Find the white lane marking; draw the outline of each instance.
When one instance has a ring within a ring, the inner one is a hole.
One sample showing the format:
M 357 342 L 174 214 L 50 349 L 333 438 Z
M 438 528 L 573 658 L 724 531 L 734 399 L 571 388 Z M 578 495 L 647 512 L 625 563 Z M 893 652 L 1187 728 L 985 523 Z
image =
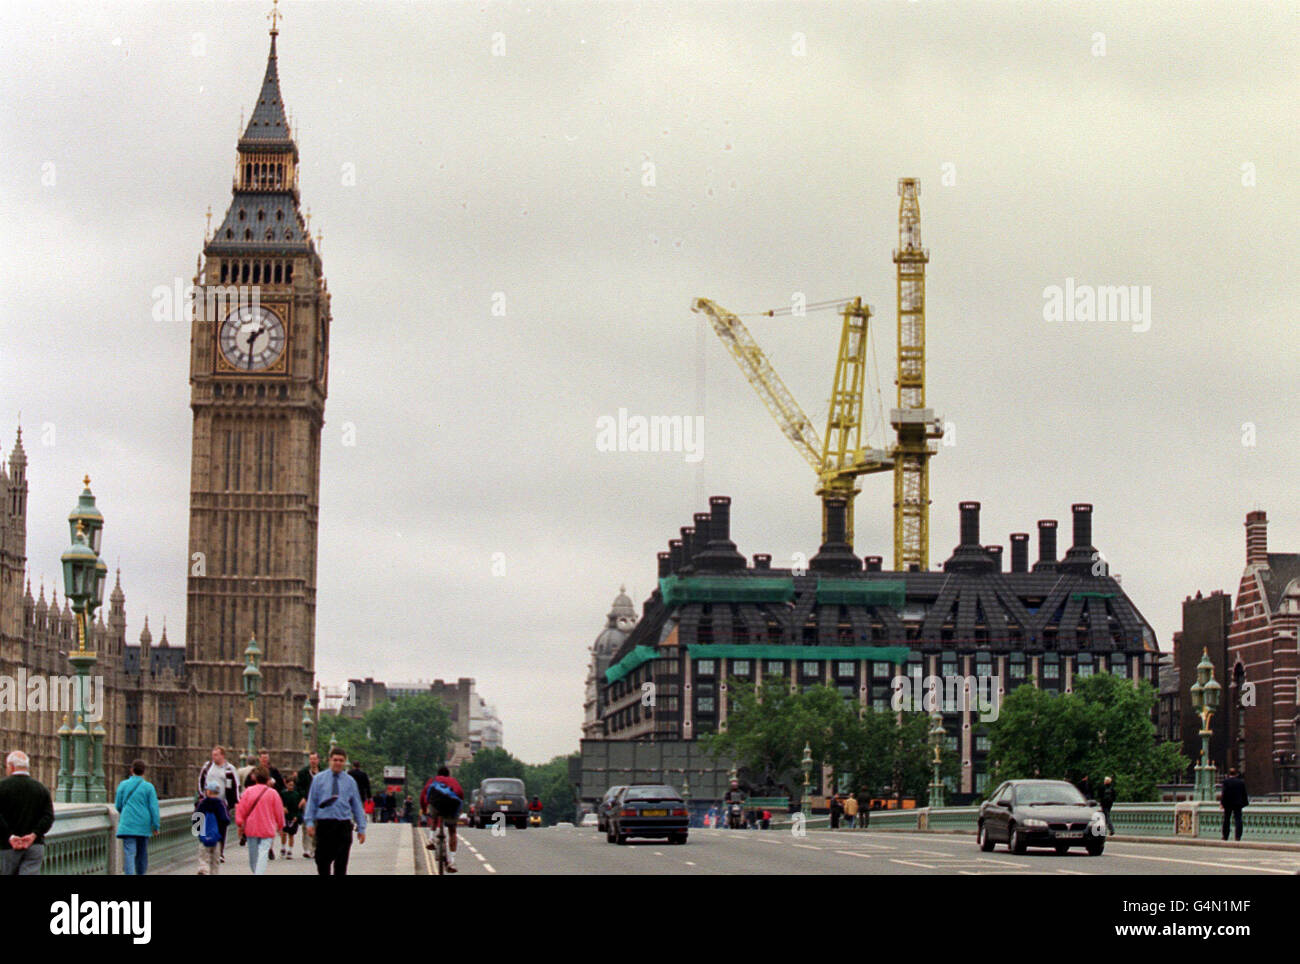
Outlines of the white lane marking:
M 802 849 L 806 849 L 817 850 L 819 851 L 825 849 L 820 847 L 811 845 L 801 844 L 793 844 L 794 847 Z
M 490 864 L 484 863 L 484 868 L 490 873 L 496 873 L 496 870 Z
M 473 854 L 479 861 L 485 863 L 487 859 L 482 855 L 475 851 Z
M 1141 855 L 1120 854 L 1112 851 L 1111 856 L 1128 859 L 1145 860 L 1199 866 L 1251 871 L 1289 875 L 1294 875 L 1292 871 L 1259 866 L 1254 866 L 1214 862 Z
M 686 866 L 696 866 L 696 863 L 692 861 L 685 861 Z
M 898 864 L 922 868 L 925 869 L 936 869 L 936 867 L 932 865 L 923 863 L 917 863 L 894 858 L 890 858 L 890 862 Z
M 875 855 L 858 851 L 836 850 L 835 853 L 840 854 L 865 858 L 871 857 Z

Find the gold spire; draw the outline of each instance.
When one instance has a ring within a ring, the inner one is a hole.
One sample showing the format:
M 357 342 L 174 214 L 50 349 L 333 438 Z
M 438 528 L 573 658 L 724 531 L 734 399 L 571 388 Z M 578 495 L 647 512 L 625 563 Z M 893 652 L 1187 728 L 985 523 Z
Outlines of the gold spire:
M 90 478 L 87 474 L 84 478 L 84 485 L 88 488 L 90 484 Z
M 269 34 L 274 37 L 278 35 L 278 19 L 282 16 L 278 11 L 278 0 L 273 0 L 273 8 L 271 12 L 267 14 L 267 19 L 271 20 L 272 26 Z

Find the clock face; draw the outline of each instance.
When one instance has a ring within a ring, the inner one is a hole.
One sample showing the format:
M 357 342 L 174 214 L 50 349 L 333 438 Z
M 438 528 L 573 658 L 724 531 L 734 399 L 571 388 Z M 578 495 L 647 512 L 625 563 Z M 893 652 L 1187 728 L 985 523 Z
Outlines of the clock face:
M 238 307 L 228 315 L 221 325 L 219 340 L 221 351 L 229 363 L 239 370 L 253 372 L 262 371 L 273 365 L 282 356 L 286 341 L 284 325 L 276 314 L 268 308 L 260 306 Z

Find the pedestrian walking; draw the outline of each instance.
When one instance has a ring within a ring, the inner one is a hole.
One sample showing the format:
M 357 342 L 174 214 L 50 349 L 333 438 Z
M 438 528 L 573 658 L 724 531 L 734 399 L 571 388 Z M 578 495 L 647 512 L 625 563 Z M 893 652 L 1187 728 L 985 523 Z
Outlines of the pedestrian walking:
M 312 781 L 320 772 L 319 754 L 313 751 L 309 755 L 307 764 L 297 772 L 296 788 L 303 797 L 304 801 L 308 798 Z M 311 836 L 304 832 L 303 837 L 303 857 L 309 859 L 313 857 L 313 842 Z
M 44 835 L 51 829 L 55 818 L 52 796 L 45 786 L 31 776 L 29 758 L 23 750 L 14 750 L 7 755 L 5 762 L 5 778 L 0 781 L 0 875 L 39 875 L 44 853 Z
M 1102 788 L 1099 795 L 1099 800 L 1104 817 L 1108 836 L 1115 833 L 1111 817 L 1111 810 L 1117 798 L 1117 793 L 1112 776 L 1106 775 L 1104 779 Z
M 210 759 L 201 767 L 198 783 L 200 798 L 196 803 L 206 796 L 206 788 L 213 774 L 218 774 L 223 784 L 222 795 L 227 813 L 227 819 L 222 831 L 222 838 L 218 845 L 219 851 L 218 861 L 224 863 L 225 834 L 230 822 L 229 815 L 233 814 L 239 799 L 242 781 L 234 765 L 228 762 L 225 753 L 224 747 L 218 745 L 213 747 Z
M 223 859 L 221 849 L 230 820 L 230 812 L 226 806 L 225 795 L 226 785 L 221 771 L 215 770 L 210 773 L 204 796 L 196 807 L 196 812 L 200 815 L 199 836 L 200 849 L 197 875 L 218 875 L 220 864 Z
M 839 828 L 840 820 L 844 811 L 844 807 L 837 794 L 831 798 L 829 806 L 830 816 L 830 828 L 834 830 Z
M 360 794 L 355 781 L 344 769 L 346 754 L 343 749 L 336 747 L 330 751 L 329 772 L 313 777 L 308 797 L 304 821 L 308 835 L 313 837 L 316 863 L 319 875 L 346 875 L 352 839 L 353 825 L 355 820 L 358 844 L 365 844 L 366 819 Z
M 847 828 L 852 829 L 856 827 L 857 817 L 859 809 L 859 805 L 856 797 L 850 794 L 845 799 L 843 805 Z
M 371 786 L 368 776 L 357 763 L 354 763 L 348 773 L 357 784 L 359 793 L 363 801 L 368 801 L 372 799 Z
M 292 859 L 295 835 L 299 827 L 306 800 L 296 789 L 296 776 L 292 773 L 286 777 L 287 786 L 280 794 L 284 810 L 284 825 L 280 834 L 280 855 L 286 859 Z
M 131 765 L 131 776 L 117 785 L 114 805 L 119 815 L 116 837 L 122 841 L 124 873 L 128 875 L 145 875 L 147 871 L 149 838 L 160 832 L 160 810 L 156 791 L 152 784 L 144 779 L 145 763 L 137 758 Z
M 1249 803 L 1245 781 L 1238 774 L 1237 767 L 1230 767 L 1228 776 L 1222 783 L 1220 802 L 1223 810 L 1222 839 L 1226 842 L 1229 836 L 1229 828 L 1230 820 L 1235 823 L 1235 841 L 1241 841 L 1243 829 L 1243 810 Z
M 267 768 L 259 764 L 252 772 L 255 784 L 242 795 L 236 810 L 236 821 L 246 835 L 250 867 L 254 875 L 265 875 L 268 859 L 277 834 L 284 825 L 283 805 L 280 796 L 270 785 L 271 777 Z

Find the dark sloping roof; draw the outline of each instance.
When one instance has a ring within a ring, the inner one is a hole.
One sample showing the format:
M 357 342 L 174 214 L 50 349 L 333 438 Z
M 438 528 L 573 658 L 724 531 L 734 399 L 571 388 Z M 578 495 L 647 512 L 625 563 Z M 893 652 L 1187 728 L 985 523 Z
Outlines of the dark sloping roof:
M 270 51 L 265 74 L 258 100 L 239 144 L 240 148 L 255 149 L 261 148 L 290 147 L 293 143 L 280 90 L 277 67 L 276 36 L 272 33 Z
M 208 246 L 208 251 L 217 252 L 224 248 L 236 249 L 240 251 L 288 251 L 301 252 L 311 249 L 311 242 L 304 219 L 292 193 L 287 191 L 270 193 L 237 191 L 225 216 Z
M 1260 579 L 1266 594 L 1270 611 L 1276 611 L 1279 607 L 1282 596 L 1291 581 L 1300 578 L 1300 553 L 1267 553 L 1268 569 L 1260 571 Z

